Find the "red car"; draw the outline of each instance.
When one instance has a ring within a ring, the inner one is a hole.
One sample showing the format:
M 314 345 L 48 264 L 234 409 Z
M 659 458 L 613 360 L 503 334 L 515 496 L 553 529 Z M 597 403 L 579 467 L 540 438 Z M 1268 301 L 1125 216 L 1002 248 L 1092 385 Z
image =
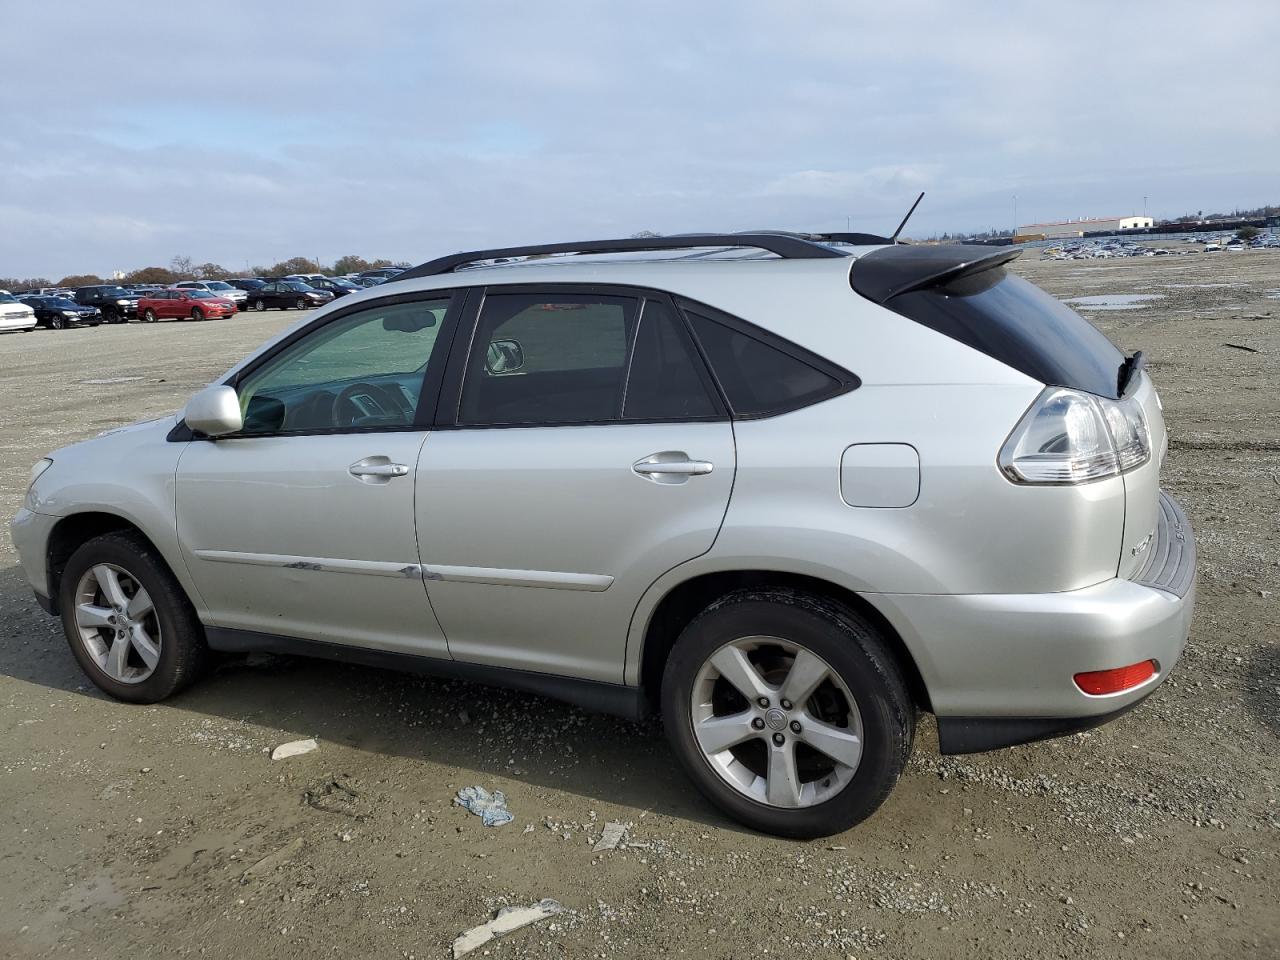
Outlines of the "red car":
M 137 310 L 139 317 L 145 322 L 155 322 L 161 319 L 188 318 L 195 320 L 213 319 L 231 316 L 237 312 L 234 302 L 229 299 L 219 297 L 205 290 L 172 288 L 153 291 L 139 299 Z

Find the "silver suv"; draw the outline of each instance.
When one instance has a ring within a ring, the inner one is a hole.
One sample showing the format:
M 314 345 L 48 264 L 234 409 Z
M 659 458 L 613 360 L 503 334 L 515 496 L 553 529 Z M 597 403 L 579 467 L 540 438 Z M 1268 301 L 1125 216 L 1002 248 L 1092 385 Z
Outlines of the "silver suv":
M 1160 403 L 1138 353 L 1128 358 L 1075 312 L 1004 268 L 1017 250 L 892 244 L 864 235 L 752 234 L 638 239 L 473 252 L 439 259 L 317 311 L 195 396 L 180 415 L 120 429 L 55 452 L 37 465 L 12 531 L 29 581 L 44 609 L 61 616 L 72 653 L 99 688 L 125 701 L 158 702 L 193 681 L 214 651 L 266 650 L 417 670 L 528 690 L 632 717 L 660 708 L 674 753 L 698 788 L 732 817 L 762 830 L 798 838 L 830 834 L 866 819 L 888 796 L 909 757 L 919 711 L 936 714 L 942 752 L 976 752 L 1086 729 L 1136 705 L 1166 677 L 1182 651 L 1193 610 L 1194 549 L 1184 513 L 1158 486 L 1167 444 Z

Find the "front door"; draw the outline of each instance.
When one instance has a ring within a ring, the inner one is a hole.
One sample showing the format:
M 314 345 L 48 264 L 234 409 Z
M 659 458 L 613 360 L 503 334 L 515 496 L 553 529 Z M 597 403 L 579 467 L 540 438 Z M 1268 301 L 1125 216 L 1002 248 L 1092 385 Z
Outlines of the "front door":
M 628 623 L 643 591 L 664 572 L 712 548 L 728 503 L 736 465 L 732 426 L 681 321 L 665 297 L 624 290 L 534 286 L 486 290 L 458 391 L 441 399 L 443 425 L 425 442 L 418 465 L 416 510 L 420 549 L 432 602 L 456 659 L 621 683 Z
M 234 382 L 245 416 L 244 430 L 227 438 L 191 441 L 179 461 L 177 485 L 178 533 L 189 571 L 206 606 L 210 626 L 446 658 L 448 649 L 425 592 L 414 527 L 415 474 L 448 343 L 450 295 L 431 292 L 397 297 L 329 314 L 238 375 Z

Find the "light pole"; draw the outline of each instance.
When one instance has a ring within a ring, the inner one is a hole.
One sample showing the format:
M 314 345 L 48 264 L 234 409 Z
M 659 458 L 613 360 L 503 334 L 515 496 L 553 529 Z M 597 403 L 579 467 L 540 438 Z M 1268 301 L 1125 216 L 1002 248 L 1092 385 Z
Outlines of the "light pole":
M 1018 230 L 1017 202 L 1017 195 L 1013 194 L 1013 225 L 1012 236 L 1016 238 Z

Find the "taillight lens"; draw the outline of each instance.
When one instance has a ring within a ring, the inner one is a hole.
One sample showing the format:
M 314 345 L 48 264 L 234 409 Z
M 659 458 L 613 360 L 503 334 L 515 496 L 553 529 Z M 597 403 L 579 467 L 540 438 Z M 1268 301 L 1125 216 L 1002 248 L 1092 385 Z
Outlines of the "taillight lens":
M 1015 428 L 1000 451 L 998 462 L 1007 477 L 1017 483 L 1058 485 L 1084 483 L 1117 475 L 1147 463 L 1151 454 L 1150 432 L 1141 404 L 1133 397 L 1116 401 L 1065 388 L 1051 387 L 1043 391 Z
M 1122 692 L 1139 686 L 1155 676 L 1158 666 L 1155 660 L 1145 660 L 1124 667 L 1106 670 L 1076 673 L 1073 679 L 1080 690 L 1088 695 L 1099 696 Z

